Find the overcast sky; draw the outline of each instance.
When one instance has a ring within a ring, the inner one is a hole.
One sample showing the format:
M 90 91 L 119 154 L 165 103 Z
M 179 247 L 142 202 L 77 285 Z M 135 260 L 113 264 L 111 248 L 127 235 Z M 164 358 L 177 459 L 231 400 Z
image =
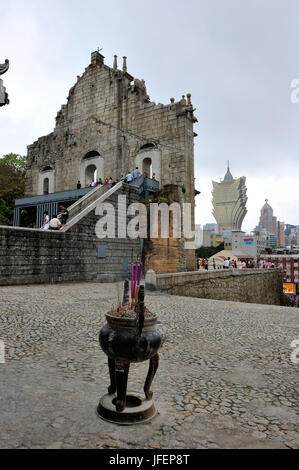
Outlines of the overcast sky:
M 124 55 L 128 57 L 128 72 L 137 78 L 145 79 L 150 100 L 167 104 L 172 96 L 177 100 L 190 91 L 199 123 L 194 126 L 198 136 L 195 140 L 195 159 L 196 187 L 202 194 L 197 197 L 196 222 L 202 224 L 213 222 L 211 199 L 212 181 L 224 176 L 228 159 L 233 177 L 246 176 L 248 192 L 247 214 L 242 228 L 249 232 L 257 224 L 261 208 L 267 198 L 279 220 L 299 225 L 299 105 L 291 102 L 291 82 L 299 77 L 299 0 L 162 0 L 115 0 L 111 2 L 100 0 L 0 0 L 1 21 L 0 36 L 0 64 L 8 57 L 11 69 L 2 77 L 10 97 L 10 105 L 0 109 L 0 156 L 10 152 L 25 154 L 27 145 L 53 131 L 56 113 L 65 102 L 69 90 L 90 62 L 90 53 L 100 47 L 108 65 L 112 66 L 114 53 L 119 56 L 119 66 Z

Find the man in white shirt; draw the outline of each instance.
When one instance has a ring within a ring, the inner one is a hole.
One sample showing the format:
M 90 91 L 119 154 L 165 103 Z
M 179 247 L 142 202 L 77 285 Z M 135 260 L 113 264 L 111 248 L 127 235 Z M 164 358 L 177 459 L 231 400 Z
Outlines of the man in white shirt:
M 49 230 L 59 230 L 62 225 L 57 217 L 57 215 L 54 215 L 50 222 Z

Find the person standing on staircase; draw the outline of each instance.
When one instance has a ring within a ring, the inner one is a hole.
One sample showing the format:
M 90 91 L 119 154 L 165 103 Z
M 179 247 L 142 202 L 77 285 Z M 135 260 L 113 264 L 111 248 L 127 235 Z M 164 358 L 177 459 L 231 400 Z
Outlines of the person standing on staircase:
M 62 227 L 63 226 L 67 225 L 67 220 L 69 216 L 69 213 L 67 209 L 62 205 L 60 205 L 59 208 L 60 209 L 59 218 L 61 222 Z

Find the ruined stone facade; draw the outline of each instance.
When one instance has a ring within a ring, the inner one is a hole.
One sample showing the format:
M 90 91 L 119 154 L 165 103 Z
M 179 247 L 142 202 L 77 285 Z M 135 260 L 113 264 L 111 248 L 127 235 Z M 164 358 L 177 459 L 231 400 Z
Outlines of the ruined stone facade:
M 190 94 L 175 103 L 173 97 L 168 105 L 156 104 L 150 101 L 144 80 L 134 79 L 127 71 L 126 57 L 124 58 L 122 70 L 118 69 L 116 55 L 112 68 L 104 64 L 104 58 L 98 51 L 91 54 L 91 62 L 69 92 L 67 104 L 62 106 L 56 117 L 56 127 L 52 133 L 39 139 L 28 147 L 28 166 L 26 184 L 26 196 L 76 189 L 78 179 L 84 187 L 95 177 L 118 179 L 122 175 L 138 166 L 141 172 L 146 171 L 150 177 L 154 172 L 161 185 L 175 184 L 186 188 L 185 200 L 194 204 L 194 133 L 193 128 L 195 120 Z
M 91 62 L 69 92 L 67 104 L 62 106 L 56 117 L 56 127 L 52 133 L 39 139 L 28 147 L 28 163 L 26 179 L 26 197 L 76 189 L 78 179 L 84 187 L 99 178 L 111 178 L 115 181 L 136 167 L 151 178 L 155 173 L 155 179 L 159 181 L 162 191 L 165 186 L 174 185 L 181 194 L 180 203 L 191 202 L 191 225 L 194 229 L 195 188 L 194 183 L 194 123 L 198 121 L 195 117 L 190 94 L 176 102 L 172 97 L 168 105 L 158 104 L 150 101 L 144 80 L 135 79 L 127 71 L 127 62 L 124 56 L 122 70 L 118 69 L 116 55 L 112 68 L 104 64 L 104 57 L 97 51 L 91 54 Z M 173 240 L 176 261 L 171 270 L 195 270 L 195 250 L 186 250 L 182 253 L 183 240 Z M 163 260 L 163 273 L 168 271 L 168 258 L 175 259 L 163 241 L 163 247 L 155 249 L 154 258 Z

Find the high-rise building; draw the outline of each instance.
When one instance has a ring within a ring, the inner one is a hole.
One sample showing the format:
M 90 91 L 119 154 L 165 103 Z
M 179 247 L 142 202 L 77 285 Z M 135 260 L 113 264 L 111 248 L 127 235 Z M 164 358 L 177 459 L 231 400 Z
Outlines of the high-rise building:
M 285 226 L 284 222 L 278 221 L 277 224 L 277 247 L 284 247 L 286 246 L 285 239 Z
M 258 255 L 267 249 L 271 247 L 270 244 L 270 236 L 269 232 L 265 229 L 260 227 L 261 226 L 256 226 L 253 231 L 253 234 L 257 237 L 258 249 Z
M 268 199 L 266 199 L 265 203 L 262 208 L 261 211 L 259 225 L 262 229 L 266 229 L 269 233 L 275 235 L 276 237 L 277 229 L 277 218 L 273 216 L 273 211 L 272 207 L 268 204 Z
M 260 228 L 266 230 L 269 234 L 270 245 L 273 247 L 286 247 L 285 230 L 285 223 L 277 220 L 278 219 L 274 215 L 272 207 L 268 203 L 268 199 L 266 199 L 265 203 L 262 208 L 260 216 L 259 225 Z
M 295 227 L 297 226 L 290 224 L 285 224 L 285 236 L 289 236 L 291 232 L 291 229 L 297 228 Z
M 219 183 L 212 181 L 213 185 L 213 215 L 217 222 L 220 234 L 224 229 L 233 230 L 241 230 L 242 223 L 247 212 L 246 206 L 247 198 L 247 194 L 246 196 L 247 189 L 245 185 L 246 179 L 244 176 L 239 178 L 234 179 L 230 171 L 229 162 L 228 163 L 228 168 L 223 180 Z
M 286 245 L 289 246 L 299 246 L 299 226 L 291 226 L 289 233 L 290 234 L 286 234 Z

